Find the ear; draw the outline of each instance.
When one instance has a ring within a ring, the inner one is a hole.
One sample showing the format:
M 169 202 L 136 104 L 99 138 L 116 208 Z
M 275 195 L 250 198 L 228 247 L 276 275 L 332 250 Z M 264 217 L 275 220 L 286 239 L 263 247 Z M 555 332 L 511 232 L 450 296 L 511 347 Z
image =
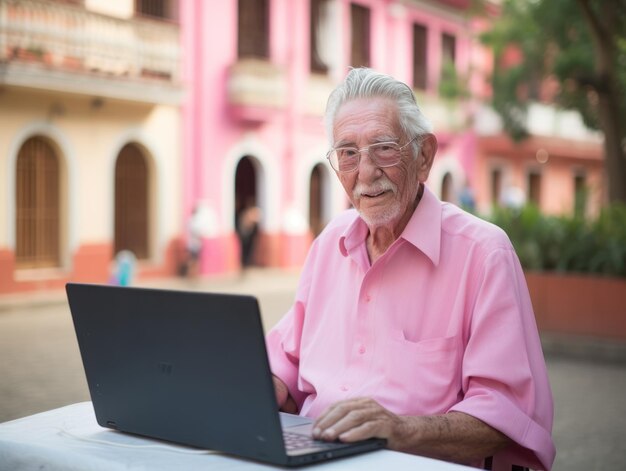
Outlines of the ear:
M 420 149 L 418 175 L 419 181 L 424 182 L 427 180 L 438 148 L 438 143 L 434 134 L 427 134 L 421 138 L 422 142 Z

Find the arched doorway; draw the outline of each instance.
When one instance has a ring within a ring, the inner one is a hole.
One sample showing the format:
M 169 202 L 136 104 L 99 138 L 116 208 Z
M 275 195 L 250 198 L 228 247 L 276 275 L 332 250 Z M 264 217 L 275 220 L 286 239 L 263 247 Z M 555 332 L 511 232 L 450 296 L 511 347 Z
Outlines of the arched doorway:
M 45 138 L 37 136 L 27 140 L 19 150 L 16 165 L 16 192 L 15 196 L 16 206 L 16 245 L 15 250 L 16 264 L 17 268 L 33 268 L 58 267 L 61 263 L 61 207 L 60 163 L 55 151 Z
M 318 236 L 328 222 L 328 211 L 327 204 L 329 188 L 328 187 L 328 173 L 324 165 L 320 163 L 314 166 L 311 172 L 309 190 L 309 226 L 314 237 Z
M 444 176 L 442 181 L 441 192 L 441 200 L 448 202 L 453 202 L 454 198 L 454 192 L 452 176 L 448 171 Z
M 114 241 L 114 255 L 123 250 L 131 251 L 138 260 L 147 259 L 149 255 L 149 169 L 147 161 L 140 148 L 134 144 L 127 144 L 121 150 L 116 161 L 115 170 L 115 187 L 114 192 L 115 196 Z
M 235 210 L 234 219 L 235 227 L 241 246 L 241 265 L 244 267 L 256 264 L 255 250 L 257 243 L 260 220 L 260 213 L 257 189 L 257 171 L 254 159 L 250 156 L 244 156 L 239 161 L 236 168 L 235 179 Z

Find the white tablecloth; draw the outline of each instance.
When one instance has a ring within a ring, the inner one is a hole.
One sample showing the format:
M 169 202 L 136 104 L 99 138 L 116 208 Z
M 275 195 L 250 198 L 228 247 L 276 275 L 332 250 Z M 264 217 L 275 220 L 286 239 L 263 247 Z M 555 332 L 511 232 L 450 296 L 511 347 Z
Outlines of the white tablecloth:
M 100 427 L 96 421 L 91 403 L 84 402 L 0 424 L 0 470 L 5 471 L 112 471 L 207 470 L 266 470 L 279 468 L 216 453 L 189 448 L 121 433 Z M 352 457 L 321 463 L 315 466 L 315 470 L 326 471 L 358 470 L 362 471 L 387 469 L 397 471 L 405 470 L 456 471 L 473 469 L 436 460 L 385 450 L 380 450 Z

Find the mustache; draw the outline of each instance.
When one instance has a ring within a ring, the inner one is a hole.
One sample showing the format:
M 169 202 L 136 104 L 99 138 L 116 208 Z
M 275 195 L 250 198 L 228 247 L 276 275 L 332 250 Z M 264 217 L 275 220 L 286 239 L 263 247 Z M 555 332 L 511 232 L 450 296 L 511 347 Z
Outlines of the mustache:
M 357 183 L 353 191 L 353 198 L 359 198 L 363 195 L 373 195 L 388 191 L 395 193 L 397 192 L 397 186 L 389 180 L 385 179 L 384 180 L 380 180 L 371 185 L 366 185 L 362 183 Z

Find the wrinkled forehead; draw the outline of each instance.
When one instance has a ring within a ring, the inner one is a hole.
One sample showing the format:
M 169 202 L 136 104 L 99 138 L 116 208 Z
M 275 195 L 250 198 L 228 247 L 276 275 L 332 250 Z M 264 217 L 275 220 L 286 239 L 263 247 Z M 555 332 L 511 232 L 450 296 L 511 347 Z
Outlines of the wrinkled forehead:
M 337 110 L 333 124 L 333 142 L 344 141 L 353 141 L 364 137 L 379 136 L 386 136 L 393 140 L 400 139 L 402 135 L 397 104 L 393 100 L 382 97 L 373 97 L 369 98 L 356 98 L 343 103 Z

